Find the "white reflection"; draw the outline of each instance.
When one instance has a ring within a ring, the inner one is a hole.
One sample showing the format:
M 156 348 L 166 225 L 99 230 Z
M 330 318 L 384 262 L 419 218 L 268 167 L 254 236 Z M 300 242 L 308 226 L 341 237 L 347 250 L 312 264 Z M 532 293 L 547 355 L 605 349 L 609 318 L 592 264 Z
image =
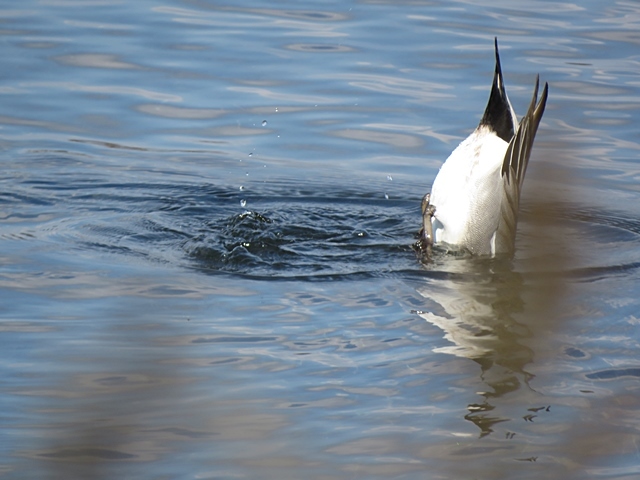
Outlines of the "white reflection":
M 521 296 L 523 285 L 522 277 L 511 269 L 509 262 L 497 260 L 485 260 L 474 258 L 446 258 L 443 265 L 448 271 L 444 279 L 428 280 L 427 284 L 417 290 L 427 301 L 427 309 L 417 313 L 425 320 L 441 329 L 450 345 L 439 347 L 435 351 L 473 360 L 480 366 L 480 378 L 486 387 L 480 394 L 485 399 L 477 404 L 468 405 L 468 414 L 464 417 L 478 426 L 482 436 L 492 433 L 494 424 L 508 420 L 495 414 L 487 414 L 495 408 L 490 399 L 504 396 L 525 386 L 532 376 L 525 368 L 533 360 L 534 352 L 521 341 L 533 336 L 527 325 L 517 320 L 517 315 L 523 311 L 523 302 Z

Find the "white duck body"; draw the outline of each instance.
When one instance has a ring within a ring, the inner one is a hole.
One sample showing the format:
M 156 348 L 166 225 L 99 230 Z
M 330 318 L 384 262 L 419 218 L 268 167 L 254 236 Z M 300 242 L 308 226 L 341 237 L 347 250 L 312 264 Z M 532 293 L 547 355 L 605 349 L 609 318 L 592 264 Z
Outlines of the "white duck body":
M 481 126 L 468 137 L 455 149 L 442 166 L 432 186 L 430 201 L 436 208 L 432 223 L 434 242 L 457 246 L 461 246 L 477 254 L 492 254 L 495 250 L 495 240 L 500 214 L 500 204 L 494 200 L 500 198 L 502 187 L 501 167 L 508 144 L 488 128 Z
M 536 132 L 546 104 L 548 87 L 546 83 L 540 99 L 537 104 L 538 83 L 537 79 L 529 110 L 519 124 L 505 90 L 496 39 L 495 44 L 496 66 L 490 98 L 479 126 L 452 153 L 443 164 L 434 181 L 431 192 L 423 200 L 423 245 L 429 250 L 431 244 L 443 244 L 452 248 L 467 250 L 474 254 L 494 256 L 501 253 L 513 253 L 521 188 Z

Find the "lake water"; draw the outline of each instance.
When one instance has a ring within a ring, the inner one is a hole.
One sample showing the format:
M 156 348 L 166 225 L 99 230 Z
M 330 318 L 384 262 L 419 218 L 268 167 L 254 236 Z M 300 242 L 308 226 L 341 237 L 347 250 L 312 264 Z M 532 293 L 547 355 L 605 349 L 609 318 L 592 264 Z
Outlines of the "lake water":
M 0 4 L 3 69 L 0 75 L 1 244 L 0 475 L 4 478 L 331 479 L 635 479 L 640 477 L 640 14 L 637 2 L 514 2 L 416 1 L 277 2 L 29 0 Z M 493 36 L 498 36 L 507 90 L 518 114 L 524 114 L 538 73 L 551 90 L 525 182 L 515 259 L 500 262 L 441 254 L 423 265 L 412 248 L 420 223 L 420 201 L 447 155 L 478 124 L 493 76 Z

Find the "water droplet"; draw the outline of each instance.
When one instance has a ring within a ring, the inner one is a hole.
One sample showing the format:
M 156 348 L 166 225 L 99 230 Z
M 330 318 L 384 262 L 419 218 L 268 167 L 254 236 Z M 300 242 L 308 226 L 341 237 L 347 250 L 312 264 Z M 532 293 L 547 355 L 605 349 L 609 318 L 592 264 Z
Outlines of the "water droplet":
M 264 121 L 263 119 L 262 124 L 263 127 L 267 125 L 267 121 L 265 119 Z
M 385 199 L 387 199 L 388 201 L 389 197 L 389 196 L 386 192 L 384 195 Z
M 391 175 L 387 175 L 387 179 L 388 181 L 392 181 L 393 179 Z
M 242 185 L 239 187 L 240 192 L 241 191 L 243 191 L 245 187 Z
M 241 207 L 245 207 L 247 203 L 248 202 L 244 199 L 241 199 L 240 202 Z

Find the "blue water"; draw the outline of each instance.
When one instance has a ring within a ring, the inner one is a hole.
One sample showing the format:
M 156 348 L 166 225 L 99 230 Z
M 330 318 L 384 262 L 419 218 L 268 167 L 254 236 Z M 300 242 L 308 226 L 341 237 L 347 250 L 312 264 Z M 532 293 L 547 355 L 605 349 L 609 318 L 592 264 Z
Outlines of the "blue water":
M 0 377 L 0 476 L 7 478 L 174 478 L 631 479 L 640 476 L 639 376 L 640 153 L 640 8 L 634 2 L 526 2 L 277 2 L 143 1 L 28 1 L 0 3 L 3 69 L 0 73 L 0 260 Z M 412 247 L 420 226 L 420 202 L 443 160 L 478 123 L 492 82 L 494 36 L 498 37 L 506 86 L 517 113 L 525 112 L 537 74 L 549 85 L 549 98 L 525 181 L 515 257 L 511 262 L 441 255 L 423 264 Z

